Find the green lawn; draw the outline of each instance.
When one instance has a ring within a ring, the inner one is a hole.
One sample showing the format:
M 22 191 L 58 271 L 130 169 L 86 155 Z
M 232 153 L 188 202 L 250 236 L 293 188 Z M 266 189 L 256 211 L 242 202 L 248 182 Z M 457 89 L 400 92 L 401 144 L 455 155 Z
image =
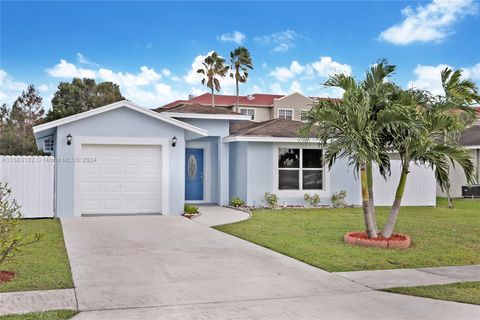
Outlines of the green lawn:
M 56 219 L 31 219 L 29 220 L 22 220 L 22 225 L 24 231 L 30 230 L 35 233 L 42 233 L 44 236 L 39 242 L 23 248 L 15 257 L 4 264 L 0 265 L 1 270 L 15 271 L 17 274 L 15 278 L 9 282 L 0 284 L 0 292 L 51 289 L 72 288 L 73 284 L 68 259 L 65 248 L 60 221 Z
M 386 289 L 381 291 L 393 292 L 397 293 L 443 300 L 453 301 L 466 303 L 480 305 L 480 282 L 462 282 L 443 285 L 436 285 L 413 287 L 405 287 Z
M 331 272 L 342 271 L 385 269 L 480 264 L 480 200 L 454 200 L 455 209 L 448 209 L 445 199 L 438 199 L 437 207 L 403 207 L 400 212 L 396 229 L 397 232 L 406 233 L 412 237 L 412 246 L 408 249 L 389 249 L 354 247 L 344 244 L 342 238 L 347 231 L 364 230 L 362 212 L 361 208 L 332 209 L 307 209 L 263 210 L 254 211 L 252 219 L 232 224 L 217 227 L 217 229 L 258 244 Z M 385 222 L 389 208 L 377 208 L 377 214 L 380 226 Z
M 69 319 L 78 313 L 77 311 L 69 310 L 56 310 L 58 311 L 39 312 L 16 315 L 0 316 L 0 320 L 62 320 Z

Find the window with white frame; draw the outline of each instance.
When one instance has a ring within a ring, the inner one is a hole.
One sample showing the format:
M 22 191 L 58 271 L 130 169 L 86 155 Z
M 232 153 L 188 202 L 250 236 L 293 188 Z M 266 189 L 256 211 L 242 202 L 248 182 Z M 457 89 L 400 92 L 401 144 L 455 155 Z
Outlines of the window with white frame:
M 255 120 L 255 109 L 251 108 L 242 108 L 241 107 L 240 112 L 242 115 L 246 115 L 250 116 L 252 120 Z
M 279 109 L 278 112 L 278 117 L 284 119 L 288 119 L 293 120 L 293 109 Z
M 303 122 L 307 121 L 308 111 L 309 110 L 300 110 L 300 121 L 304 121 Z
M 278 150 L 278 190 L 323 190 L 323 175 L 323 153 L 321 149 L 293 148 L 280 147 Z
M 44 144 L 43 151 L 46 152 L 53 152 L 54 145 L 53 138 L 48 138 L 44 139 Z

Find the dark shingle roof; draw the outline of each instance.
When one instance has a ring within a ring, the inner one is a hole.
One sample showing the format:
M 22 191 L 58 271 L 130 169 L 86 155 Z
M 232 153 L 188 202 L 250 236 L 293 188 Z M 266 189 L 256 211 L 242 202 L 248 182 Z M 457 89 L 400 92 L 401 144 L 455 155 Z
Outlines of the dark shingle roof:
M 474 125 L 468 128 L 461 134 L 459 139 L 459 143 L 464 146 L 480 146 L 480 124 L 476 125 Z
M 185 105 L 180 105 L 169 107 L 161 107 L 153 110 L 160 113 L 165 112 L 185 113 L 206 114 L 229 115 L 241 115 L 241 114 L 221 108 L 217 107 L 213 107 L 199 104 L 183 104 Z
M 230 125 L 230 137 L 237 137 L 241 136 L 254 137 L 273 137 L 290 138 L 294 138 L 298 137 L 298 133 L 299 129 L 303 126 L 303 123 L 298 121 L 276 118 L 278 119 L 269 120 L 257 123 L 250 121 L 244 121 L 233 124 Z

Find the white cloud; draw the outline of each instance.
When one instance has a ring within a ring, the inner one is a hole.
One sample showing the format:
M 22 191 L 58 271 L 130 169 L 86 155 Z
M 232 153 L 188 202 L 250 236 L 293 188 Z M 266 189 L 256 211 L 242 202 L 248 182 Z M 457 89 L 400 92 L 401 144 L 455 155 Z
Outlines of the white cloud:
M 143 106 L 153 108 L 169 102 L 184 95 L 173 89 L 170 85 L 160 82 L 162 78 L 162 74 L 166 76 L 171 74 L 170 70 L 165 68 L 158 72 L 154 69 L 147 66 L 141 66 L 139 72 L 135 73 L 116 71 L 107 68 L 89 69 L 83 69 L 63 59 L 51 69 L 47 69 L 47 72 L 50 76 L 58 78 L 87 77 L 96 79 L 98 81 L 109 81 L 118 84 L 123 95 L 128 99 Z
M 28 86 L 26 83 L 19 81 L 14 80 L 12 76 L 2 69 L 0 69 L 0 103 L 6 103 L 11 105 L 18 97 Z
M 436 66 L 421 65 L 417 65 L 413 72 L 416 77 L 416 79 L 408 82 L 407 88 L 412 88 L 424 90 L 428 90 L 430 92 L 435 95 L 444 95 L 445 93 L 442 87 L 441 80 L 441 71 L 446 68 L 453 68 L 452 66 L 445 64 L 440 64 Z M 476 63 L 473 67 L 461 68 L 463 71 L 462 78 L 466 79 L 469 78 L 473 80 L 480 80 L 480 63 Z
M 60 78 L 75 78 L 73 77 L 82 78 L 95 78 L 97 75 L 95 70 L 89 69 L 79 68 L 73 64 L 68 62 L 62 58 L 59 63 L 52 68 L 46 70 L 49 75 L 53 77 Z
M 284 90 L 283 89 L 280 83 L 276 82 L 275 82 L 270 85 L 270 93 L 273 94 L 285 94 L 288 93 Z
M 432 94 L 439 95 L 444 95 L 445 93 L 442 87 L 441 80 L 441 71 L 447 67 L 451 68 L 451 66 L 444 64 L 440 64 L 436 66 L 417 65 L 413 72 L 416 76 L 416 79 L 408 82 L 407 88 L 412 88 L 430 91 Z
M 296 81 L 293 81 L 290 87 L 290 92 L 294 92 L 303 93 L 302 85 L 301 85 L 299 81 L 295 80 Z
M 273 45 L 273 51 L 280 52 L 285 52 L 292 48 L 296 46 L 297 39 L 305 39 L 306 37 L 300 34 L 293 30 L 284 30 L 286 31 L 281 31 L 273 33 L 269 35 L 255 37 L 255 41 L 268 45 Z
M 277 67 L 269 74 L 272 76 L 278 81 L 285 82 L 294 78 L 300 76 L 304 79 L 311 79 L 315 76 L 324 78 L 338 73 L 351 74 L 352 72 L 351 66 L 334 61 L 331 57 L 325 56 L 327 57 L 320 57 L 320 59 L 311 63 L 305 65 L 301 65 L 298 61 L 294 60 L 289 67 Z
M 470 78 L 473 80 L 480 80 L 480 63 L 478 63 L 471 67 L 464 68 L 464 71 L 463 76 L 466 78 Z
M 77 59 L 78 63 L 89 66 L 93 67 L 97 67 L 100 65 L 95 62 L 90 60 L 81 53 L 77 53 Z
M 409 5 L 401 11 L 405 18 L 401 23 L 392 26 L 384 31 L 380 35 L 380 39 L 398 45 L 407 45 L 414 42 L 425 42 L 434 41 L 438 42 L 443 40 L 453 32 L 452 26 L 467 15 L 474 14 L 478 11 L 478 6 L 474 0 L 434 0 L 426 5 L 419 5 L 413 10 Z
M 311 64 L 313 68 L 319 76 L 326 77 L 336 74 L 342 73 L 348 75 L 350 75 L 352 72 L 351 66 L 347 64 L 342 64 L 335 61 L 330 57 L 326 56 L 327 57 L 322 57 L 317 61 Z
M 129 86 L 142 86 L 149 85 L 154 83 L 161 78 L 161 75 L 157 73 L 154 69 L 149 68 L 146 66 L 141 66 L 139 73 L 135 74 L 119 72 L 113 72 L 112 70 L 101 68 L 98 71 L 98 75 L 101 80 L 106 81 L 110 81 L 116 83 L 120 85 Z
M 238 31 L 234 31 L 230 33 L 225 33 L 217 37 L 218 40 L 224 42 L 231 42 L 241 45 L 246 38 L 245 34 L 242 33 Z
M 298 75 L 302 73 L 305 69 L 305 67 L 301 65 L 298 61 L 294 60 L 288 68 L 286 67 L 277 67 L 269 74 L 272 76 L 277 80 L 283 82 L 285 82 Z
M 165 68 L 164 68 L 160 71 L 163 73 L 161 74 L 167 77 L 170 77 L 172 73 L 171 72 L 169 69 Z
M 44 84 L 40 84 L 42 85 L 38 86 L 38 90 L 41 92 L 45 92 L 49 91 L 49 89 L 48 85 Z

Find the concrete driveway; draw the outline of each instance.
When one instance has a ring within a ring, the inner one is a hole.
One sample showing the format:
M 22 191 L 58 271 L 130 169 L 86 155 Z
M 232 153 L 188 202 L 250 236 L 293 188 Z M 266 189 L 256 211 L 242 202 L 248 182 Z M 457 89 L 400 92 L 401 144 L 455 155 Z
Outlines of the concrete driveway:
M 332 274 L 181 217 L 157 216 L 132 216 L 128 217 L 100 217 L 63 219 L 62 224 L 73 276 L 79 309 L 85 311 L 76 316 L 75 320 L 97 319 L 370 319 L 379 315 L 387 319 L 479 319 L 480 308 L 476 306 L 379 292 Z

